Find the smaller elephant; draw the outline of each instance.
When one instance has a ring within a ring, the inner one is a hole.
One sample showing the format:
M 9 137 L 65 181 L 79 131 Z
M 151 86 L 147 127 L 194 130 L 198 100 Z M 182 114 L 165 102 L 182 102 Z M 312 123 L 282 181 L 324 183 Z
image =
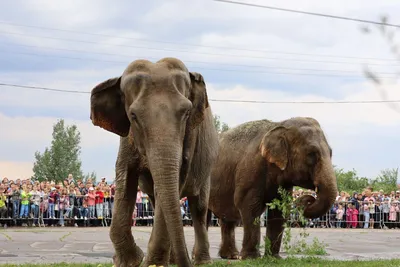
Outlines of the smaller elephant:
M 279 186 L 291 193 L 294 185 L 309 189 L 317 189 L 317 199 L 309 195 L 298 198 L 299 202 L 304 208 L 304 217 L 309 218 L 315 218 L 324 215 L 334 203 L 337 193 L 337 185 L 336 178 L 331 160 L 332 150 L 317 120 L 306 117 L 296 117 L 279 122 L 274 122 L 267 120 L 252 121 L 242 124 L 223 133 L 220 137 L 220 145 L 218 157 L 212 169 L 209 208 L 220 220 L 222 240 L 219 252 L 219 256 L 226 259 L 245 258 L 256 258 L 260 256 L 259 246 L 261 229 L 259 224 L 255 223 L 265 210 L 267 204 L 276 198 L 282 199 L 278 192 Z M 279 258 L 283 229 L 284 219 L 279 209 L 270 209 L 267 216 L 267 236 L 271 243 L 270 252 L 274 256 Z M 235 226 L 241 219 L 244 229 L 244 236 L 240 255 L 235 244 Z

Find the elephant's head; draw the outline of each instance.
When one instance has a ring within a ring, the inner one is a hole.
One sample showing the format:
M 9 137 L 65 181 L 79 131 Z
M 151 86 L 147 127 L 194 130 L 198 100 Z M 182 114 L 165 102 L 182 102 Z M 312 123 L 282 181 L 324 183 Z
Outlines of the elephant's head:
M 337 194 L 337 183 L 336 178 L 331 160 L 332 156 L 332 151 L 319 124 L 315 119 L 309 118 L 298 117 L 284 121 L 274 128 L 267 132 L 264 136 L 260 145 L 261 154 L 272 165 L 276 165 L 278 174 L 278 184 L 289 186 L 299 186 L 310 189 L 315 189 L 317 193 L 317 198 L 307 195 L 300 197 L 296 202 L 304 207 L 304 216 L 308 218 L 315 218 L 324 215 L 329 209 L 335 201 Z
M 93 124 L 122 137 L 128 137 L 142 155 L 146 155 L 148 165 L 154 181 L 156 196 L 166 215 L 168 230 L 171 235 L 180 235 L 176 231 L 181 224 L 179 204 L 179 175 L 182 164 L 182 158 L 186 159 L 190 156 L 184 153 L 190 135 L 203 120 L 205 116 L 206 110 L 209 106 L 205 83 L 201 74 L 188 71 L 183 62 L 174 58 L 165 58 L 155 63 L 145 60 L 136 60 L 129 65 L 121 76 L 109 79 L 96 86 L 91 93 L 91 119 Z

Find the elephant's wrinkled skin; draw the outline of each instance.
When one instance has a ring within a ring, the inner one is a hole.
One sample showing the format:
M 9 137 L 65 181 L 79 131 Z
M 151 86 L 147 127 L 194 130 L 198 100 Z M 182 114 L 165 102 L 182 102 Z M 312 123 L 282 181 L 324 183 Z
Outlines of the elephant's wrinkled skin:
M 154 225 L 148 245 L 148 251 L 144 266 L 148 266 L 153 264 L 167 266 L 171 261 L 183 267 L 192 266 L 186 247 L 179 201 L 181 197 L 188 196 L 195 232 L 195 245 L 193 249 L 194 264 L 207 263 L 211 262 L 206 221 L 209 192 L 211 166 L 217 157 L 218 149 L 218 139 L 211 110 L 209 106 L 205 83 L 201 74 L 188 71 L 183 62 L 174 58 L 165 58 L 155 63 L 145 60 L 137 60 L 131 63 L 120 77 L 112 78 L 96 86 L 91 92 L 91 119 L 94 124 L 120 136 L 120 145 L 116 165 L 116 190 L 110 236 L 115 249 L 114 261 L 115 267 L 139 266 L 144 256 L 143 252 L 136 244 L 131 232 L 132 213 L 134 209 L 138 183 L 144 192 L 148 194 L 155 209 Z
M 304 206 L 304 215 L 309 218 L 319 217 L 326 213 L 334 202 L 337 194 L 337 184 L 336 179 L 331 161 L 332 151 L 319 124 L 315 119 L 298 117 L 280 122 L 274 122 L 263 120 L 248 122 L 227 131 L 220 136 L 218 159 L 212 167 L 209 208 L 220 220 L 222 239 L 219 255 L 223 258 L 255 258 L 261 256 L 258 247 L 260 240 L 260 227 L 256 219 L 266 210 L 266 204 L 271 202 L 275 198 L 281 199 L 278 191 L 279 185 L 291 192 L 294 186 L 299 186 L 310 189 L 318 188 L 317 199 L 307 195 L 298 201 Z M 271 242 L 271 252 L 273 256 L 279 257 L 284 222 L 280 210 L 268 210 L 267 236 Z M 235 245 L 235 235 L 234 230 L 238 220 L 242 220 L 244 231 L 242 249 L 239 255 Z

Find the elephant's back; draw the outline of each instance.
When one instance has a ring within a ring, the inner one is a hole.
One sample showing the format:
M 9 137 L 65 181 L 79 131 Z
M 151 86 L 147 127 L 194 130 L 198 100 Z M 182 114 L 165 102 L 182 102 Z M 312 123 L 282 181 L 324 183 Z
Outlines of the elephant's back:
M 240 151 L 247 150 L 253 144 L 258 146 L 264 134 L 273 128 L 278 124 L 266 119 L 264 120 L 258 120 L 246 122 L 232 128 L 220 135 L 219 141 L 220 145 L 223 149 L 235 151 Z

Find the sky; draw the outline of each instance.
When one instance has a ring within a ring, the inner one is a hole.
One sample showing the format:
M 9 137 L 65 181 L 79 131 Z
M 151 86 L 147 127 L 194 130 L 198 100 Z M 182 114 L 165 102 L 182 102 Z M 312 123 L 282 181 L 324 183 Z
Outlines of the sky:
M 86 1 L 15 0 L 4 3 L 0 11 L 0 83 L 45 87 L 90 92 L 98 83 L 121 74 L 130 62 L 140 58 L 156 61 L 164 57 L 176 57 L 182 60 L 190 70 L 201 73 L 206 81 L 212 111 L 231 127 L 251 120 L 266 119 L 278 121 L 298 116 L 310 116 L 319 121 L 333 150 L 333 163 L 344 170 L 355 169 L 360 176 L 373 178 L 386 168 L 397 168 L 400 164 L 400 103 L 348 103 L 340 104 L 249 103 L 219 102 L 213 100 L 251 100 L 276 102 L 311 101 L 329 102 L 334 101 L 400 100 L 400 92 L 398 75 L 400 63 L 391 51 L 389 44 L 377 26 L 363 23 L 205 0 L 185 1 L 136 1 L 118 1 L 113 4 L 109 1 L 90 0 Z M 92 124 L 90 120 L 90 95 L 36 90 L 0 85 L 0 177 L 24 178 L 31 177 L 35 151 L 42 151 L 50 144 L 53 124 L 62 117 L 68 124 L 76 123 L 81 133 L 82 161 L 84 173 L 93 171 L 111 181 L 115 175 L 114 167 L 118 149 L 119 137 Z M 386 14 L 392 24 L 400 24 L 400 3 L 388 0 L 383 1 L 365 0 L 341 1 L 293 0 L 282 1 L 270 0 L 267 5 L 278 7 L 377 21 Z M 384 80 L 379 87 L 366 78 L 363 71 L 366 67 L 373 71 Z M 265 0 L 254 1 L 239 0 L 248 3 L 265 4 Z M 362 32 L 367 25 L 370 30 L 369 35 Z M 394 35 L 394 41 L 400 44 L 398 36 Z

